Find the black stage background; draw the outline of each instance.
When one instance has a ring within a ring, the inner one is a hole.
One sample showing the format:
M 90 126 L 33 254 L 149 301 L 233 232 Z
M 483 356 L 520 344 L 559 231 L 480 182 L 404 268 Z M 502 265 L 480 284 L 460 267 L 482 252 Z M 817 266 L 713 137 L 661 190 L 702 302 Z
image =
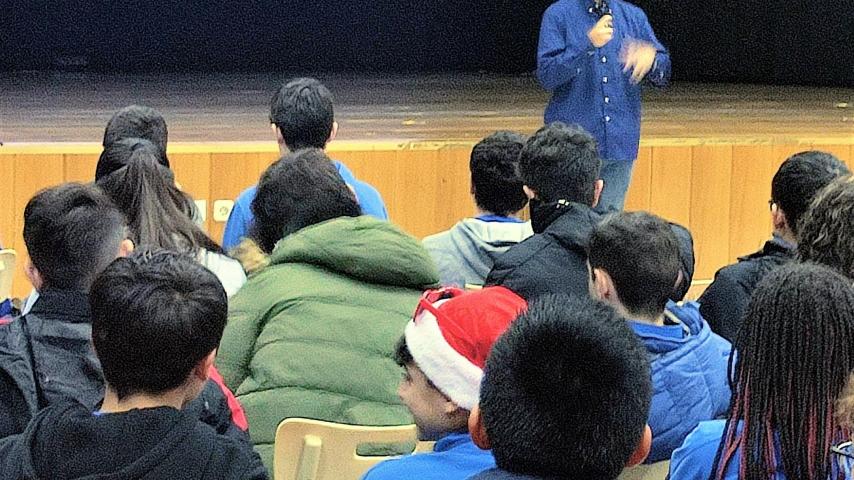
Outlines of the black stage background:
M 285 0 L 281 1 L 189 0 L 154 1 L 144 0 L 0 0 L 0 71 L 25 70 L 82 70 L 104 72 L 202 71 L 340 71 L 375 72 L 478 71 L 513 73 L 533 71 L 540 16 L 551 0 L 429 0 L 425 2 L 378 0 Z M 777 0 L 770 2 L 734 0 L 636 0 L 646 11 L 661 40 L 672 50 L 676 80 L 854 86 L 854 0 Z

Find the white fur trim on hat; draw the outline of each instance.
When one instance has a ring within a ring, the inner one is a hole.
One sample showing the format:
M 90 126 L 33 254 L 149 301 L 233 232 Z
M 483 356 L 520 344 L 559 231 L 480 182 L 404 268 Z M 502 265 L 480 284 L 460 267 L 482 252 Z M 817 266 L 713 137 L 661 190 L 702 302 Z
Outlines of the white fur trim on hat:
M 483 374 L 482 370 L 450 346 L 442 335 L 435 316 L 425 308 L 416 319 L 409 322 L 405 330 L 405 337 L 408 349 L 417 365 L 431 382 L 444 394 L 460 407 L 470 411 L 478 404 L 480 385 Z M 437 307 L 443 302 L 438 302 L 433 305 Z

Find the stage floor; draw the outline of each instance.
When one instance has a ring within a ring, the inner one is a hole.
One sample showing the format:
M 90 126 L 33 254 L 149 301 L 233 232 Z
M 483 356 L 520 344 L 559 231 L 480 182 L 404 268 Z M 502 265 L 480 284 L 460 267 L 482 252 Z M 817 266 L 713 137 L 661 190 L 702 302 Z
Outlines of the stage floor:
M 0 142 L 11 143 L 100 142 L 105 122 L 116 109 L 135 102 L 149 105 L 163 112 L 169 125 L 170 142 L 250 142 L 271 140 L 268 119 L 270 96 L 290 74 L 220 74 L 106 75 L 25 72 L 0 74 Z M 508 76 L 485 74 L 452 74 L 417 76 L 387 75 L 319 75 L 335 94 L 341 140 L 471 141 L 498 129 L 507 129 L 530 133 L 541 125 L 543 109 L 548 97 L 532 76 Z M 854 89 L 676 83 L 666 91 L 646 90 L 641 143 L 651 146 L 659 144 L 854 143 Z

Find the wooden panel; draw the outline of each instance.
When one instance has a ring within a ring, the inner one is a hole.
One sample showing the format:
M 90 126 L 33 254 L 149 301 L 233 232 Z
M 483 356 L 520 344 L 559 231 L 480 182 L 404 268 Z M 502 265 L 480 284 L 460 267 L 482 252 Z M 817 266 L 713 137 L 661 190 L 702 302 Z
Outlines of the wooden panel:
M 743 146 L 733 146 L 732 161 L 732 175 L 730 205 L 730 258 L 756 251 L 770 235 L 772 230 L 769 212 L 770 184 L 777 167 L 773 147 L 769 145 Z
M 634 170 L 631 183 L 626 196 L 625 209 L 631 211 L 649 210 L 652 190 L 652 148 L 648 147 L 640 147 L 638 157 L 635 163 Z
M 211 216 L 212 207 L 210 199 L 211 179 L 211 155 L 207 153 L 183 153 L 170 155 L 170 164 L 175 176 L 176 181 L 182 190 L 188 194 L 195 200 L 203 200 L 208 204 L 205 213 L 205 228 L 209 233 L 212 221 Z M 221 238 L 214 238 L 218 243 Z
M 831 153 L 844 162 L 851 168 L 854 168 L 854 152 L 854 146 L 842 144 L 843 145 L 813 145 L 813 149 Z
M 268 165 L 277 159 L 277 155 L 262 152 L 212 153 L 210 157 L 210 193 L 209 204 L 219 199 L 234 200 L 245 189 L 257 183 L 261 173 Z M 215 241 L 220 242 L 226 223 L 210 222 L 209 234 Z
M 64 175 L 63 180 L 67 182 L 75 182 L 88 183 L 94 181 L 99 154 L 90 153 L 86 154 L 73 153 L 64 155 Z
M 694 238 L 696 265 L 694 279 L 711 279 L 717 269 L 730 262 L 729 242 L 730 228 L 730 200 L 732 168 L 732 146 L 703 146 L 693 148 L 693 159 L 691 177 L 691 200 L 690 229 Z
M 688 226 L 690 222 L 692 152 L 690 147 L 677 147 L 653 147 L 652 152 L 652 161 L 650 211 L 668 220 Z
M 3 187 L 0 190 L 0 244 L 5 248 L 13 248 L 14 244 L 14 238 L 18 235 L 15 224 L 14 191 L 14 179 L 15 155 L 0 155 L 0 183 Z

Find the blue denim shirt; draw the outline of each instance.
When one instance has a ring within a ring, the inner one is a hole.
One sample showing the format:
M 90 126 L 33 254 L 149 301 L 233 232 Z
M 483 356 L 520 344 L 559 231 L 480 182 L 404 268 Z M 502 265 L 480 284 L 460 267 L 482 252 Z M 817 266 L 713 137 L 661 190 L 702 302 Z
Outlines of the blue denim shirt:
M 634 39 L 650 42 L 657 50 L 654 64 L 644 81 L 663 88 L 669 82 L 671 63 L 668 52 L 655 36 L 644 12 L 639 8 L 621 0 L 608 1 L 613 16 L 614 36 L 610 42 L 597 50 L 586 35 L 599 19 L 597 14 L 589 12 L 594 0 L 559 0 L 548 8 L 544 14 L 539 38 L 537 76 L 543 87 L 553 94 L 545 112 L 545 124 L 557 121 L 580 125 L 597 140 L 600 155 L 603 159 L 629 161 L 636 160 L 640 135 L 641 105 L 641 86 L 631 83 L 631 71 L 624 73 L 619 53 L 628 40 Z

